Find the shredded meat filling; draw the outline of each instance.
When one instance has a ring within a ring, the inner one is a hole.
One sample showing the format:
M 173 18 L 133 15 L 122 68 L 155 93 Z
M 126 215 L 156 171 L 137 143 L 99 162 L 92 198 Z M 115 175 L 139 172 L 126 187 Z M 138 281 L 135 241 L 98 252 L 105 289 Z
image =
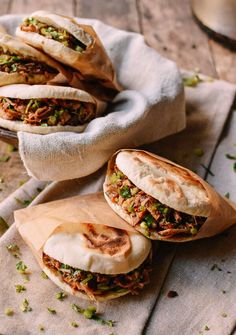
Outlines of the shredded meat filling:
M 0 70 L 1 72 L 10 73 L 18 73 L 24 76 L 26 76 L 29 74 L 35 75 L 40 74 L 42 74 L 49 78 L 51 74 L 58 74 L 58 70 L 46 64 L 47 63 L 40 62 L 35 59 L 30 58 L 22 55 L 18 55 L 13 53 L 8 52 L 4 52 L 0 47 Z
M 151 260 L 151 254 L 149 257 L 143 264 L 136 269 L 126 274 L 112 275 L 107 275 L 85 271 L 71 267 L 58 261 L 44 253 L 43 254 L 43 261 L 44 265 L 60 277 L 61 280 L 70 285 L 73 290 L 82 292 L 87 294 L 92 300 L 96 300 L 96 297 L 103 296 L 113 293 L 130 293 L 134 295 L 138 293 L 145 285 L 149 283 L 149 273 L 151 270 L 150 266 Z
M 34 18 L 27 18 L 20 27 L 22 31 L 38 33 L 49 39 L 51 39 L 55 40 L 72 49 L 79 52 L 83 52 L 86 48 L 86 47 L 87 46 L 77 39 L 71 34 L 66 30 L 61 28 L 57 28 L 53 26 L 39 21 Z
M 19 99 L 2 97 L 0 100 L 0 117 L 10 120 L 15 120 L 22 121 L 27 124 L 38 126 L 51 126 L 64 125 L 76 126 L 85 124 L 95 118 L 96 114 L 95 107 L 92 103 L 88 103 L 72 100 L 54 99 L 56 98 L 44 99 Z
M 106 193 L 112 202 L 121 206 L 124 211 L 131 217 L 134 226 L 138 225 L 146 236 L 157 239 L 158 235 L 169 237 L 176 235 L 195 235 L 198 231 L 206 219 L 205 217 L 195 216 L 180 212 L 163 204 L 159 201 L 150 196 L 138 188 L 120 171 L 115 164 L 114 170 L 110 177 L 110 181 Z

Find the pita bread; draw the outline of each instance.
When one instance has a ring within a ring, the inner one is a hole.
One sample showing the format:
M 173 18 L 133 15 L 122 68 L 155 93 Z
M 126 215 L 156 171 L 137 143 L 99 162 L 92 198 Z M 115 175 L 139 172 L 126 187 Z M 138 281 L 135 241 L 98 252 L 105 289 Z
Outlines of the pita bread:
M 44 253 L 60 262 L 70 266 L 76 268 L 86 271 L 110 275 L 127 273 L 137 268 L 145 261 L 149 254 L 151 249 L 151 242 L 142 235 L 138 233 L 113 228 L 102 225 L 82 224 L 78 224 L 76 233 L 59 232 L 52 235 L 46 242 L 43 248 Z
M 0 33 L 0 47 L 6 52 L 8 51 L 14 54 L 25 57 L 33 61 L 41 62 L 49 66 L 58 71 L 58 73 L 47 73 L 47 77 L 43 74 L 27 74 L 23 75 L 16 72 L 14 73 L 0 72 L 0 86 L 8 85 L 13 84 L 21 84 L 25 83 L 30 84 L 43 84 L 49 82 L 57 77 L 60 72 L 64 77 L 71 81 L 72 77 L 69 71 L 66 71 L 60 64 L 41 52 L 26 44 L 18 39 L 6 34 Z
M 110 81 L 112 83 L 115 77 L 114 69 L 112 64 L 99 38 L 94 30 L 91 26 L 80 24 L 70 18 L 54 14 L 44 11 L 39 11 L 32 13 L 30 17 L 34 18 L 40 22 L 53 26 L 56 28 L 62 28 L 66 30 L 77 39 L 87 46 L 85 51 L 79 52 L 72 49 L 55 40 L 47 38 L 46 37 L 35 32 L 27 32 L 18 27 L 16 31 L 16 35 L 23 39 L 27 43 L 42 50 L 55 59 L 77 70 L 86 78 L 88 77 L 97 78 Z
M 0 87 L 0 97 L 24 99 L 36 99 L 51 98 L 62 99 L 75 100 L 87 103 L 92 103 L 96 108 L 96 101 L 91 95 L 84 91 L 69 87 L 60 86 L 44 85 L 31 85 L 19 84 L 17 85 L 11 85 Z M 39 126 L 35 126 L 18 121 L 8 120 L 0 117 L 0 126 L 8 129 L 14 131 L 23 131 L 38 134 L 47 134 L 57 132 L 65 131 L 78 132 L 82 132 L 86 128 L 87 124 L 76 126 L 64 126 L 60 125 L 56 126 L 49 126 L 45 127 Z
M 210 215 L 211 207 L 210 201 L 205 190 L 197 179 L 194 179 L 192 175 L 188 174 L 186 170 L 181 169 L 167 163 L 159 160 L 146 152 L 142 151 L 122 150 L 124 151 L 119 152 L 116 157 L 113 157 L 109 164 L 107 178 L 104 185 L 105 192 L 109 176 L 112 170 L 112 166 L 116 163 L 119 170 L 125 174 L 132 183 L 149 195 L 158 200 L 162 203 L 178 211 L 186 213 L 191 215 L 207 217 Z

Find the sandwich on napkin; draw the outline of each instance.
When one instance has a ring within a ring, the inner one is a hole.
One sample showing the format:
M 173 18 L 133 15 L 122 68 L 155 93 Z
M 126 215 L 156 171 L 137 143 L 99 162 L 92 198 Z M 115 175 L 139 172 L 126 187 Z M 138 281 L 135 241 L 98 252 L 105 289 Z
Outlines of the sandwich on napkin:
M 71 68 L 74 74 L 74 78 L 70 84 L 76 85 L 80 88 L 85 89 L 101 100 L 111 100 L 119 90 L 115 77 L 115 72 L 112 63 L 105 50 L 99 38 L 94 30 L 91 26 L 77 23 L 74 19 L 43 11 L 38 11 L 31 14 L 31 16 L 26 18 L 16 31 L 16 35 L 22 39 L 27 43 L 37 48 L 42 50 L 53 58 L 63 63 Z
M 40 134 L 45 134 L 62 131 L 82 132 L 90 121 L 96 117 L 96 101 L 90 94 L 84 91 L 69 87 L 46 85 L 29 85 L 20 84 L 16 85 L 8 85 L 0 88 L 0 126 L 13 131 L 22 131 Z
M 100 301 L 116 298 L 130 293 L 137 294 L 149 281 L 152 248 L 150 240 L 139 233 L 112 211 L 105 200 L 102 192 L 78 196 L 22 209 L 14 212 L 15 222 L 20 234 L 25 241 L 29 245 L 40 265 L 52 281 L 67 292 L 82 298 Z
M 201 178 L 191 171 L 163 158 L 147 152 L 139 150 L 121 150 L 112 157 L 108 164 L 107 176 L 104 185 L 104 194 L 107 201 L 111 208 L 137 230 L 151 239 L 154 239 L 177 242 L 182 242 L 215 235 L 223 231 L 236 222 L 236 213 L 233 207 L 205 182 Z
M 43 84 L 51 81 L 57 77 L 60 72 L 62 74 L 70 80 L 71 76 L 60 64 L 41 52 L 26 44 L 18 39 L 6 34 L 0 33 L 0 86 L 12 84 Z

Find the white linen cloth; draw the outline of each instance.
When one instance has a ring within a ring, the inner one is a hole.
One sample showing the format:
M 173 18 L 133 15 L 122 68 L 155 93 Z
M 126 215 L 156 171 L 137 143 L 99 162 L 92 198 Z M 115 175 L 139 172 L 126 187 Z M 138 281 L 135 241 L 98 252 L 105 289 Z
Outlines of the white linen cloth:
M 154 258 L 154 268 L 151 278 L 151 282 L 138 297 L 129 296 L 98 305 L 98 310 L 104 313 L 105 318 L 117 320 L 116 328 L 110 328 L 85 319 L 71 310 L 70 303 L 76 303 L 82 307 L 87 307 L 90 303 L 71 297 L 63 302 L 55 300 L 55 294 L 60 290 L 50 281 L 41 279 L 39 267 L 29 249 L 24 243 L 13 225 L 0 239 L 1 284 L 0 293 L 0 333 L 7 335 L 39 335 L 38 324 L 44 325 L 46 334 L 55 335 L 79 334 L 88 335 L 108 335 L 112 333 L 116 335 L 139 335 L 143 334 L 154 335 L 192 335 L 197 334 L 227 335 L 232 334 L 235 325 L 236 305 L 235 275 L 236 261 L 235 245 L 236 231 L 235 227 L 230 229 L 228 236 L 223 235 L 209 239 L 180 245 L 165 243 L 160 243 Z M 217 80 L 211 83 L 204 82 L 193 88 L 186 88 L 187 128 L 180 133 L 146 147 L 155 153 L 167 156 L 190 168 L 196 169 L 201 176 L 206 174 L 200 163 L 209 166 L 234 99 L 236 89 L 234 85 Z M 232 194 L 232 200 L 236 200 L 236 196 L 233 183 L 232 166 L 233 161 L 226 160 L 224 153 L 235 154 L 235 145 L 236 124 L 231 120 L 229 132 L 224 133 L 224 139 L 217 148 L 215 157 L 210 168 L 216 175 L 208 180 L 220 190 Z M 34 204 L 59 199 L 78 194 L 90 193 L 101 189 L 104 178 L 105 167 L 92 175 L 84 178 L 52 183 L 34 199 Z M 15 242 L 20 246 L 23 259 L 32 273 L 30 280 L 26 285 L 27 291 L 21 294 L 15 293 L 14 285 L 22 283 L 21 277 L 15 269 L 16 260 L 6 251 L 6 244 Z M 17 196 L 23 200 L 26 194 L 37 194 L 37 184 L 42 187 L 39 181 L 34 180 L 27 183 L 19 190 Z M 19 205 L 8 199 L 1 204 L 0 216 L 8 216 Z M 28 299 L 34 311 L 23 314 L 18 308 L 24 297 Z M 4 315 L 3 311 L 7 307 L 13 307 L 15 315 L 11 318 Z M 166 297 L 168 290 L 176 290 L 180 296 L 172 299 Z M 194 148 L 203 148 L 204 154 L 201 158 L 194 154 Z M 57 309 L 57 315 L 48 314 L 47 306 Z M 79 322 L 79 329 L 74 329 L 68 324 L 72 321 Z M 223 270 L 210 270 L 215 263 Z M 223 184 L 220 180 L 224 172 Z M 14 193 L 9 199 L 14 200 Z M 206 326 L 210 329 L 205 331 Z
M 185 126 L 184 96 L 181 78 L 175 63 L 162 57 L 153 49 L 147 46 L 142 35 L 116 29 L 97 20 L 85 19 L 80 19 L 80 22 L 92 25 L 102 41 L 114 65 L 117 74 L 117 78 L 123 89 L 107 107 L 105 116 L 97 118 L 89 123 L 84 132 L 79 134 L 70 132 L 64 132 L 47 135 L 40 135 L 18 132 L 20 154 L 27 171 L 29 175 L 42 180 L 52 180 L 56 181 L 76 178 L 88 175 L 94 172 L 106 162 L 113 152 L 120 148 L 127 147 L 132 147 L 153 142 L 182 130 Z M 22 16 L 7 15 L 0 18 L 0 23 L 9 33 L 14 34 L 15 29 L 22 20 Z

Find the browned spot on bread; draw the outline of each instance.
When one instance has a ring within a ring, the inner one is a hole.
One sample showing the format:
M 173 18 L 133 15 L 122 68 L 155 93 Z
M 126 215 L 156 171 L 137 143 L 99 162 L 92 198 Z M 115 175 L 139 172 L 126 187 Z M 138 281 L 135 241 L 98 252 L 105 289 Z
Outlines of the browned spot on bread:
M 120 254 L 124 254 L 128 252 L 131 246 L 129 237 L 127 233 L 123 230 L 105 226 L 100 227 L 100 225 L 95 226 L 91 224 L 86 224 L 87 233 L 82 233 L 86 240 L 86 246 L 87 248 L 100 250 L 103 253 L 111 255 L 111 256 Z

